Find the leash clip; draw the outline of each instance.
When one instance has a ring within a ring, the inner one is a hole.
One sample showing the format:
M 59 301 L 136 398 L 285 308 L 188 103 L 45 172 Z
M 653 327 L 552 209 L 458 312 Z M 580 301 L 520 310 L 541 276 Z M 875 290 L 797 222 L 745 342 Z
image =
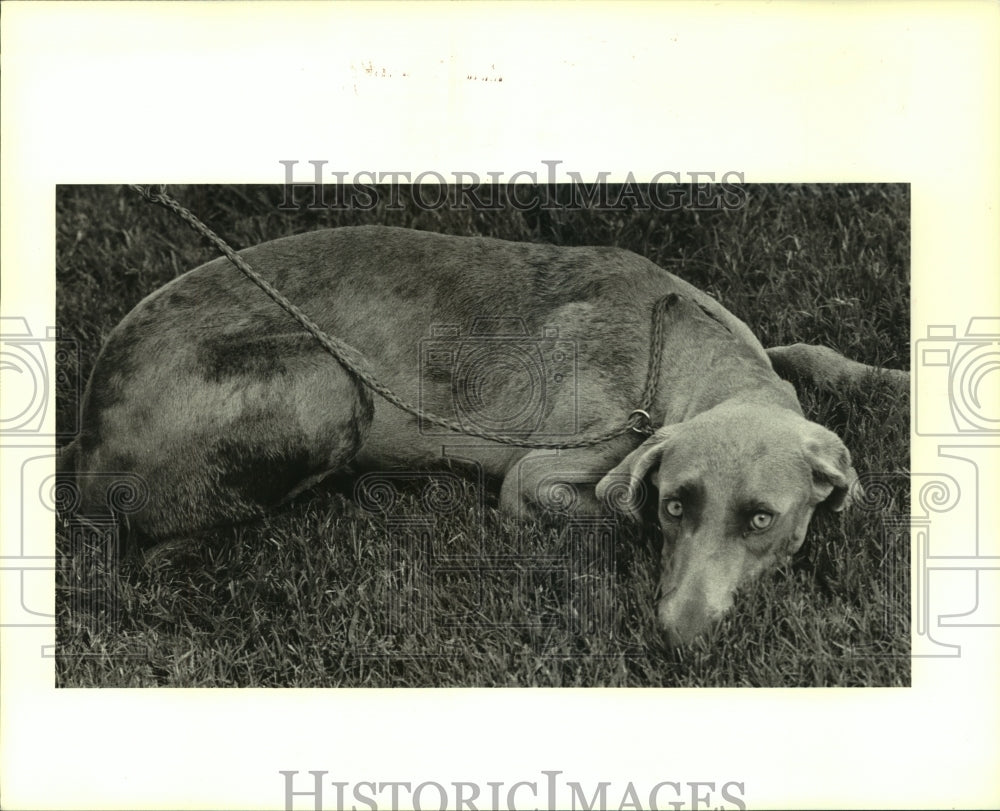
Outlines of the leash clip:
M 654 432 L 652 425 L 652 419 L 650 415 L 647 411 L 640 409 L 636 409 L 629 414 L 627 420 L 635 423 L 631 426 L 631 430 L 637 433 L 649 435 Z

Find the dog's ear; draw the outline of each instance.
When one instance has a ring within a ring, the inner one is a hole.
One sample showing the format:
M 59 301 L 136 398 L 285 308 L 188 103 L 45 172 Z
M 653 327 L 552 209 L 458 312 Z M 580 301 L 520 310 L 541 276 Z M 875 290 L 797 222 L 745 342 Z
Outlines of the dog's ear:
M 668 426 L 659 429 L 641 445 L 630 453 L 598 482 L 595 492 L 598 500 L 616 512 L 623 512 L 636 521 L 642 521 L 641 506 L 645 500 L 646 490 L 645 477 L 652 467 L 660 461 L 665 450 L 671 442 L 675 432 L 675 426 Z
M 804 441 L 804 454 L 812 470 L 813 485 L 816 501 L 834 512 L 839 512 L 849 506 L 853 498 L 852 493 L 859 487 L 857 474 L 852 465 L 849 451 L 837 435 L 821 426 L 809 422 Z

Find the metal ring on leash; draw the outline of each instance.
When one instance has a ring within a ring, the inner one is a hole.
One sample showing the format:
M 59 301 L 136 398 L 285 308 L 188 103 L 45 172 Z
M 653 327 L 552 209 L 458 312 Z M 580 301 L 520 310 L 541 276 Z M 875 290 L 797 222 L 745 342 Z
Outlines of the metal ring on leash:
M 652 419 L 650 414 L 646 411 L 642 409 L 634 409 L 627 417 L 627 422 L 635 422 L 631 426 L 631 430 L 637 433 L 644 434 L 652 434 L 654 430 L 652 426 Z

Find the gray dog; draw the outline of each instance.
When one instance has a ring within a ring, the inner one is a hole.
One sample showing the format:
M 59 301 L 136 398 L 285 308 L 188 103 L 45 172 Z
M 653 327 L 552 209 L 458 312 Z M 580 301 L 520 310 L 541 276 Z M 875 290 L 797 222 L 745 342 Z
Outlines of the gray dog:
M 645 439 L 633 431 L 586 448 L 559 451 L 513 447 L 436 429 L 372 394 L 225 259 L 214 260 L 174 280 L 142 301 L 111 334 L 94 367 L 84 398 L 81 435 L 61 454 L 60 469 L 76 476 L 84 516 L 105 510 L 107 473 L 131 471 L 149 484 L 149 501 L 128 519 L 130 535 L 155 542 L 253 518 L 338 470 L 409 468 L 439 464 L 446 445 L 502 480 L 501 507 L 523 518 L 550 502 L 552 488 L 576 487 L 576 512 L 637 514 L 649 481 L 654 486 L 664 542 L 658 616 L 665 630 L 681 642 L 698 635 L 731 606 L 736 589 L 799 548 L 818 504 L 841 510 L 856 479 L 846 447 L 834 433 L 804 418 L 792 386 L 778 377 L 775 368 L 812 376 L 855 375 L 867 368 L 816 347 L 784 347 L 765 352 L 748 327 L 710 297 L 640 256 L 621 249 L 556 247 L 371 226 L 320 231 L 276 240 L 241 252 L 252 267 L 332 335 L 358 348 L 375 376 L 406 399 L 432 412 L 525 438 L 560 441 L 618 426 L 638 407 L 649 367 L 654 305 L 670 293 L 677 297 L 664 316 L 657 396 L 648 411 L 657 430 Z

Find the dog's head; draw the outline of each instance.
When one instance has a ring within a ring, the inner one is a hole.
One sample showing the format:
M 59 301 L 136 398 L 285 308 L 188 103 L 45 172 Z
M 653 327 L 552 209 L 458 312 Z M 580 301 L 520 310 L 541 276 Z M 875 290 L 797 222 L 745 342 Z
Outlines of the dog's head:
M 673 641 L 682 644 L 705 631 L 732 606 L 734 594 L 741 586 L 791 556 L 802 544 L 814 510 L 821 503 L 836 511 L 844 509 L 857 479 L 846 447 L 835 434 L 789 410 L 731 403 L 723 404 L 692 419 L 661 428 L 606 475 L 597 485 L 597 496 L 609 506 L 637 518 L 647 476 L 657 492 L 659 521 L 664 539 L 658 617 Z

